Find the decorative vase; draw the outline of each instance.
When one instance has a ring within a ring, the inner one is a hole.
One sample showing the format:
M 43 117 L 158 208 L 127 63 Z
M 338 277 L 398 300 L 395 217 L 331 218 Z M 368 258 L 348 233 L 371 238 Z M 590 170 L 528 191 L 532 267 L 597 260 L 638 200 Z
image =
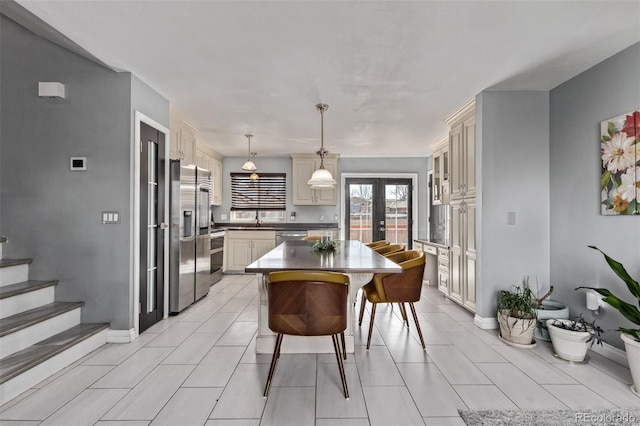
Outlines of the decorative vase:
M 633 381 L 633 385 L 631 387 L 632 392 L 637 396 L 640 397 L 640 342 L 636 341 L 631 335 L 625 333 L 621 333 L 621 338 L 625 344 L 625 348 L 630 369 Z
M 584 331 L 579 331 L 567 330 L 557 326 L 553 325 L 555 319 L 547 319 L 546 324 L 555 354 L 559 357 L 566 360 L 576 362 L 582 362 L 586 355 L 589 345 L 589 340 L 591 333 Z M 571 323 L 571 320 L 556 320 L 565 323 Z
M 534 342 L 533 335 L 536 323 L 536 318 L 525 319 L 508 316 L 507 311 L 502 311 L 498 316 L 498 320 L 500 327 L 500 335 L 505 341 L 513 343 L 517 345 L 528 346 Z
M 566 304 L 557 301 L 549 300 L 542 301 L 543 309 L 536 309 L 537 317 L 537 325 L 534 331 L 534 338 L 546 341 L 550 341 L 551 339 L 548 332 L 546 322 L 549 319 L 569 319 L 569 310 Z

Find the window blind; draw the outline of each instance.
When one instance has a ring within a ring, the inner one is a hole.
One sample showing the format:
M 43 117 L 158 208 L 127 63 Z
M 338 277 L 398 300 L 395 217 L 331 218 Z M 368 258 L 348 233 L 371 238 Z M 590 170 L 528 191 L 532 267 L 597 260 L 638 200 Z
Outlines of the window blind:
M 260 178 L 256 181 L 251 181 L 249 177 L 250 173 L 231 173 L 231 210 L 286 210 L 286 174 L 282 173 L 259 173 Z

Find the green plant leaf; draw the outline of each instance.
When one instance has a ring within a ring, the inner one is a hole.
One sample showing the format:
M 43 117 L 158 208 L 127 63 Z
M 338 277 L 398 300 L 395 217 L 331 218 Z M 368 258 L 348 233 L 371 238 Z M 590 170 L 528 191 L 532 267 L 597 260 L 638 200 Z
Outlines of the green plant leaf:
M 615 128 L 614 125 L 614 123 L 610 121 L 609 123 L 608 121 L 608 128 L 607 130 L 609 135 L 612 136 L 613 136 Z
M 599 251 L 602 253 L 610 267 L 618 277 L 622 279 L 631 293 L 636 299 L 640 300 L 640 284 L 631 277 L 621 263 L 613 259 L 599 249 L 595 246 L 588 246 L 591 248 Z
M 602 135 L 602 141 L 605 142 L 610 141 L 611 139 L 611 137 L 607 135 Z
M 601 182 L 601 190 L 605 189 L 610 180 L 611 176 L 611 172 L 607 169 L 604 169 L 606 170 L 602 173 Z

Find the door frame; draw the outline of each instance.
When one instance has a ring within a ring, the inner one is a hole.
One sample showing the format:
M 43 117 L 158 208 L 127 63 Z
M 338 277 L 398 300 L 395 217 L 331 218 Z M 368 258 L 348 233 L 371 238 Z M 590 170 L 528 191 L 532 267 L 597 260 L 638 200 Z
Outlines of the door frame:
M 344 195 L 346 188 L 346 178 L 389 178 L 412 179 L 412 191 L 411 195 L 413 200 L 412 207 L 412 211 L 413 223 L 412 227 L 411 240 L 414 240 L 418 238 L 418 196 L 419 192 L 418 183 L 419 182 L 418 173 L 341 173 L 340 180 L 340 190 L 338 194 L 342 204 L 344 201 Z M 344 240 L 346 236 L 346 227 L 342 226 L 345 222 L 345 206 L 340 206 L 340 238 Z
M 140 284 L 139 274 L 140 270 L 140 204 L 140 195 L 139 184 L 141 168 L 140 163 L 140 123 L 142 122 L 165 134 L 165 194 L 165 210 L 169 215 L 169 186 L 168 182 L 169 172 L 169 166 L 170 134 L 169 129 L 137 110 L 134 113 L 134 137 L 132 146 L 133 152 L 133 165 L 131 185 L 132 185 L 133 201 L 131 228 L 131 250 L 132 254 L 130 264 L 131 276 L 130 276 L 132 292 L 130 296 L 131 303 L 130 312 L 133 317 L 134 328 L 130 332 L 130 342 L 139 336 L 139 330 L 140 298 L 139 296 Z M 165 234 L 164 241 L 164 266 L 163 270 L 164 284 L 164 307 L 163 318 L 168 318 L 169 308 L 169 227 L 164 229 Z

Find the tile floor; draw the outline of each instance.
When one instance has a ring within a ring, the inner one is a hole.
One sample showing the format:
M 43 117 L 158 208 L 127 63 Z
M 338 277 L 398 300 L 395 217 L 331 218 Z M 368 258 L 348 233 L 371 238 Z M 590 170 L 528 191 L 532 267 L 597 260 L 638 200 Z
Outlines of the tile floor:
M 365 350 L 368 323 L 356 328 L 356 351 L 345 366 L 350 394 L 350 400 L 344 400 L 334 354 L 282 355 L 268 400 L 262 397 L 271 355 L 255 355 L 258 299 L 256 277 L 249 275 L 229 275 L 212 287 L 208 296 L 179 315 L 158 323 L 130 344 L 109 344 L 97 350 L 0 408 L 0 425 L 97 425 L 101 426 L 184 425 L 226 426 L 237 425 L 464 425 L 457 409 L 536 409 L 623 408 L 640 407 L 640 400 L 629 391 L 631 380 L 629 370 L 593 352 L 588 364 L 570 364 L 554 357 L 548 344 L 541 341 L 535 349 L 516 349 L 499 342 L 494 331 L 484 331 L 474 326 L 471 314 L 446 299 L 434 287 L 426 287 L 421 300 L 417 305 L 427 349 L 423 351 L 415 334 L 415 327 L 404 329 L 396 312 L 384 305 L 378 309 L 375 331 L 371 349 Z

